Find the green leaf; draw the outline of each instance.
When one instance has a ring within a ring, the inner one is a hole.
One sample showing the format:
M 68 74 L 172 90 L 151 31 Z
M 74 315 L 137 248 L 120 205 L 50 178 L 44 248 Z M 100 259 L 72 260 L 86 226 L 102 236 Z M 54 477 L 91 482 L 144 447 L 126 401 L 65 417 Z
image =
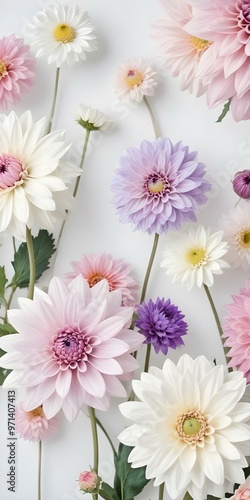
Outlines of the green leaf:
M 5 270 L 4 266 L 1 266 L 0 269 L 0 306 L 5 303 L 6 303 L 5 296 L 5 286 L 7 282 L 8 281 L 6 277 Z
M 120 499 L 117 495 L 116 491 L 108 484 L 104 482 L 102 482 L 101 487 L 98 492 L 100 496 L 106 500 L 120 500 Z
M 115 466 L 116 472 L 114 482 L 114 487 L 119 499 L 128 500 L 132 500 L 142 491 L 144 487 L 149 481 L 145 476 L 146 467 L 142 467 L 134 469 L 131 468 L 131 464 L 128 461 L 128 457 L 133 448 L 134 447 L 129 447 L 120 443 L 117 456 L 115 458 Z
M 222 112 L 216 121 L 216 123 L 221 122 L 229 111 L 230 107 L 230 103 L 231 99 L 229 99 L 225 104 L 223 108 Z
M 2 386 L 5 379 L 11 371 L 12 370 L 3 369 L 5 368 L 0 368 L 0 386 Z M 2 357 L 5 353 L 1 348 L 0 351 L 0 357 Z
M 0 324 L 0 337 L 6 335 L 14 333 L 16 333 L 16 331 L 11 324 L 7 323 L 3 324 Z
M 36 282 L 49 267 L 49 261 L 56 249 L 54 243 L 54 239 L 52 234 L 49 234 L 47 230 L 40 230 L 37 237 L 32 236 L 34 253 L 35 265 L 36 270 L 35 275 L 35 280 Z M 27 243 L 22 243 L 19 247 L 17 251 L 14 255 L 14 259 L 11 263 L 15 271 L 11 284 L 11 286 L 22 288 L 28 288 L 29 284 L 29 259 L 28 254 Z

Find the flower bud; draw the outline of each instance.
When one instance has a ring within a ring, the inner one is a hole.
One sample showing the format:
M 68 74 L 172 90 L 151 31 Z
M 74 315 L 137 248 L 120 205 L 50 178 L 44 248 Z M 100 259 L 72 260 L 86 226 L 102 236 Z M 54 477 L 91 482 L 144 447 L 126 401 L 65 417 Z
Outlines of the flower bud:
M 101 478 L 98 476 L 94 470 L 90 470 L 92 471 L 84 471 L 80 473 L 78 480 L 79 487 L 81 492 L 88 493 L 93 493 L 97 492 L 99 487 Z
M 250 170 L 244 170 L 236 173 L 234 177 L 233 184 L 233 188 L 236 194 L 240 197 L 244 199 L 250 199 Z

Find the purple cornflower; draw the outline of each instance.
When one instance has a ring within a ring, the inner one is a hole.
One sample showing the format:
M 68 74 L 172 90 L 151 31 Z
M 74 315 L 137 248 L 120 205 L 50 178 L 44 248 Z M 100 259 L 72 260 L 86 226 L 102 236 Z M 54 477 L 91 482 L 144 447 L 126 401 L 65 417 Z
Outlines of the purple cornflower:
M 240 197 L 244 199 L 249 199 L 250 197 L 250 170 L 244 170 L 236 173 L 234 177 L 233 184 L 233 188 L 236 194 Z
M 144 302 L 137 308 L 138 318 L 135 322 L 136 327 L 138 328 L 140 333 L 146 337 L 144 343 L 151 343 L 157 354 L 160 350 L 165 356 L 167 353 L 169 348 L 175 349 L 179 345 L 183 345 L 184 343 L 181 337 L 187 333 L 187 323 L 183 319 L 185 316 L 179 311 L 177 306 L 173 305 L 170 300 L 161 299 L 158 297 L 155 303 L 150 299 L 148 303 Z
M 111 187 L 114 194 L 113 202 L 117 209 L 121 222 L 126 223 L 131 222 L 134 229 L 140 229 L 150 234 L 154 232 L 160 234 L 166 233 L 170 229 L 179 229 L 184 221 L 196 221 L 195 213 L 198 209 L 200 204 L 204 204 L 207 200 L 204 193 L 210 189 L 210 183 L 203 178 L 205 173 L 205 166 L 197 161 L 197 152 L 189 152 L 189 148 L 180 142 L 173 145 L 169 138 L 158 138 L 155 142 L 143 141 L 139 148 L 132 147 L 125 150 L 125 154 L 121 157 L 112 182 Z

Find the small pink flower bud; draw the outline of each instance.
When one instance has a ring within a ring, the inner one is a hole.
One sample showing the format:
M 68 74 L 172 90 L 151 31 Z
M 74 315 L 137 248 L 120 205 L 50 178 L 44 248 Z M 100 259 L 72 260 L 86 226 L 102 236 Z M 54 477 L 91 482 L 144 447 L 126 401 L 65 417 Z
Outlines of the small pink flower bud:
M 234 177 L 233 184 L 233 188 L 236 194 L 240 197 L 244 199 L 250 199 L 250 170 L 244 170 L 236 173 Z
M 100 478 L 93 469 L 90 471 L 85 471 L 81 472 L 78 479 L 78 483 L 80 488 L 80 491 L 82 491 L 85 493 L 90 493 L 97 492 L 100 484 Z

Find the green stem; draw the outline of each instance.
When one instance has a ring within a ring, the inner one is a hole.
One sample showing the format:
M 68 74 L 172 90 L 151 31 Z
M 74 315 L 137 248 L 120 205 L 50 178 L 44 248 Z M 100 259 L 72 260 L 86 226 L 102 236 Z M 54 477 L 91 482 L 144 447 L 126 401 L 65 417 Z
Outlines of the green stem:
M 155 135 L 156 139 L 159 137 L 160 137 L 160 135 L 157 123 L 155 118 L 151 107 L 145 95 L 144 94 L 143 99 L 145 104 L 150 115 L 150 116 L 154 130 Z
M 83 150 L 79 167 L 82 171 L 83 170 L 83 166 L 86 154 L 89 138 L 91 130 L 87 129 L 86 130 L 85 139 L 84 141 Z M 81 176 L 78 176 L 76 181 L 74 190 L 73 195 L 75 197 L 77 193 L 80 180 Z
M 159 495 L 158 500 L 163 500 L 164 496 L 164 483 L 162 483 L 159 487 Z
M 39 443 L 38 456 L 38 500 L 41 500 L 41 474 L 42 456 L 42 442 L 40 439 Z
M 191 496 L 187 491 L 183 499 L 184 500 L 193 500 Z
M 26 225 L 26 238 L 27 246 L 29 261 L 30 276 L 29 283 L 29 288 L 28 297 L 29 299 L 33 299 L 34 294 L 35 274 L 35 262 L 34 255 L 33 242 L 31 232 L 31 231 Z
M 143 286 L 140 301 L 140 305 L 144 300 L 146 295 L 147 287 L 151 271 L 155 256 L 159 239 L 159 234 L 155 233 L 155 235 L 152 249 L 148 265 L 145 276 Z
M 94 456 L 93 463 L 93 469 L 97 475 L 98 476 L 99 455 L 98 437 L 97 430 L 97 423 L 94 408 L 90 407 L 89 408 L 89 417 L 90 415 L 92 433 L 93 445 Z M 92 495 L 93 500 L 98 500 L 98 494 L 96 493 Z
M 149 343 L 148 345 L 147 343 L 146 358 L 145 356 L 144 372 L 148 372 L 150 359 L 151 349 L 151 343 Z
M 54 114 L 56 103 L 57 95 L 58 91 L 59 77 L 60 72 L 60 68 L 59 66 L 56 70 L 56 74 L 54 90 L 53 99 L 52 103 L 51 110 L 47 126 L 47 134 L 49 134 L 51 130 Z
M 12 237 L 12 241 L 13 245 L 14 253 L 16 253 L 16 242 L 14 237 Z
M 114 446 L 108 433 L 103 425 L 97 417 L 96 416 L 96 421 L 97 425 L 98 425 L 105 435 L 111 447 L 115 457 L 117 455 L 117 453 Z
M 210 293 L 209 289 L 207 285 L 203 284 L 204 289 L 206 293 L 208 300 L 212 310 L 217 327 L 220 337 L 221 341 L 225 356 L 227 359 L 229 348 L 224 345 L 224 341 L 222 337 L 223 333 L 223 332 L 219 318 L 214 302 Z M 232 370 L 232 368 L 228 368 L 228 371 L 231 372 Z

